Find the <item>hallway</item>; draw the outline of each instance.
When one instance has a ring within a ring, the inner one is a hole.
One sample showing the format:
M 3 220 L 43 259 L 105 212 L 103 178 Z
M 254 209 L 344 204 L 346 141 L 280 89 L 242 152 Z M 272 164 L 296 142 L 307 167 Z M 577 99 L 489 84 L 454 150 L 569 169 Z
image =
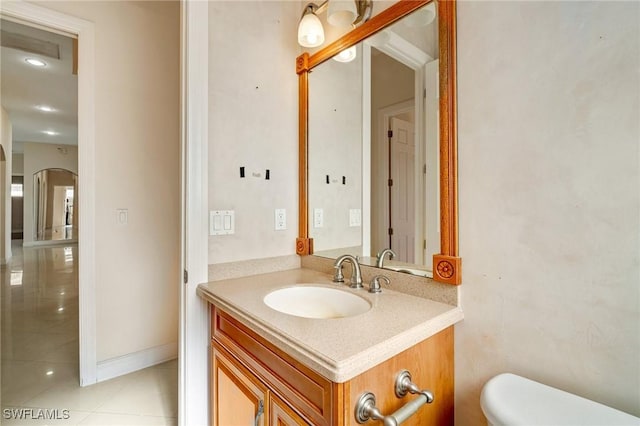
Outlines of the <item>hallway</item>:
M 177 425 L 177 364 L 175 360 L 84 388 L 79 387 L 78 366 L 78 279 L 77 244 L 22 249 L 14 240 L 11 264 L 2 267 L 0 306 L 1 346 L 1 385 L 0 402 L 2 409 L 0 425 L 42 425 L 47 424 L 86 425 Z

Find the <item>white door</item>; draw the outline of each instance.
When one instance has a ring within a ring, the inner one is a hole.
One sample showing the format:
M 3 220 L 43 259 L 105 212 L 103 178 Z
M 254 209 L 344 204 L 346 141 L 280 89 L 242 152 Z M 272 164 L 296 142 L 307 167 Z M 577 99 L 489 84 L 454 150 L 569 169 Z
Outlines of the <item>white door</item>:
M 396 118 L 391 118 L 390 123 L 391 130 L 390 145 L 390 166 L 391 172 L 390 193 L 391 247 L 397 254 L 396 260 L 414 263 L 415 225 L 414 192 L 415 184 L 415 146 L 414 127 L 412 123 Z

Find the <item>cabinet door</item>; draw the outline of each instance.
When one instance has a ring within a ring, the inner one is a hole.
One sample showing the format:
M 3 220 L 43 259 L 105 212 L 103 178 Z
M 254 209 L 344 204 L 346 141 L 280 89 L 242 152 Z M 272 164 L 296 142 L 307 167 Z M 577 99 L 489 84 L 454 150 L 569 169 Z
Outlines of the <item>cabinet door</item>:
M 212 354 L 212 371 L 211 424 L 215 426 L 266 426 L 268 417 L 268 390 L 259 380 L 238 363 L 223 349 L 214 344 Z
M 306 422 L 285 403 L 274 394 L 270 394 L 270 426 L 289 426 L 310 425 L 310 423 Z

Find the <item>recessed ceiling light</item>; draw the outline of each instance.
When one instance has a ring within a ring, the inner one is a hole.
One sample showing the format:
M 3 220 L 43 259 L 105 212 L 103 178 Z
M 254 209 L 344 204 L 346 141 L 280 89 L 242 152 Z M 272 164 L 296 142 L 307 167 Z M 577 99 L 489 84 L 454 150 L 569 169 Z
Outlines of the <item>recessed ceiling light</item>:
M 55 109 L 49 106 L 45 105 L 39 105 L 35 107 L 37 108 L 37 109 L 44 112 L 51 112 L 55 111 Z
M 46 130 L 41 133 L 43 133 L 51 136 L 58 135 L 58 133 L 54 131 L 50 130 Z
M 31 65 L 38 67 L 45 67 L 47 64 L 43 61 L 39 59 L 33 58 L 26 58 L 25 61 Z

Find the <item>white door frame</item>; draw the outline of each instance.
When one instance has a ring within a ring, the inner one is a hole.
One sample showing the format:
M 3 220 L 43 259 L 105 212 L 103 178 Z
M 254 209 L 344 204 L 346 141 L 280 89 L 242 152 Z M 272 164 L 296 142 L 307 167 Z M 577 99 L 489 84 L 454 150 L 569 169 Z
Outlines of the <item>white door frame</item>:
M 62 32 L 78 36 L 78 64 L 78 182 L 79 224 L 80 231 L 78 240 L 79 266 L 79 366 L 80 386 L 87 386 L 97 382 L 96 323 L 95 253 L 95 85 L 95 37 L 94 24 L 88 21 L 54 11 L 22 1 L 1 1 L 0 6 L 0 14 L 4 18 L 38 26 L 58 32 Z
M 208 2 L 194 0 L 181 0 L 181 112 L 182 216 L 182 269 L 188 272 L 188 283 L 180 285 L 179 366 L 179 426 L 209 424 L 208 368 L 209 350 L 209 315 L 208 304 L 196 294 L 197 284 L 208 281 L 208 125 Z

